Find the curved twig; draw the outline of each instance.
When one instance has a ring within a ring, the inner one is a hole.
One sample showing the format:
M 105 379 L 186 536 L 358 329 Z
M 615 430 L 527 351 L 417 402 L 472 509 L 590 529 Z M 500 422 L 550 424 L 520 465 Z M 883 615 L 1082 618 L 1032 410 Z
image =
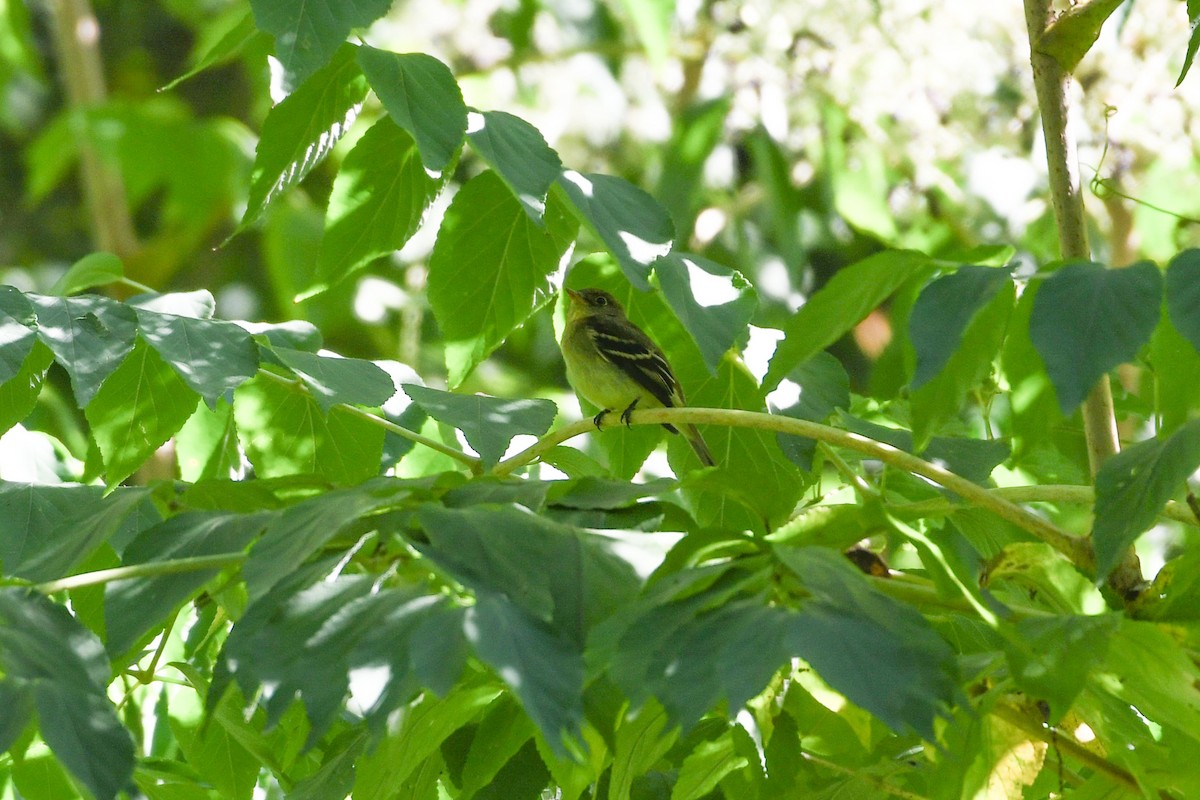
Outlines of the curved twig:
M 954 492 L 972 504 L 985 508 L 1061 551 L 1078 567 L 1089 574 L 1094 572 L 1094 558 L 1089 541 L 1072 535 L 1048 520 L 1035 514 L 951 471 L 892 446 L 855 433 L 812 422 L 759 412 L 739 410 L 696 408 L 665 408 L 633 411 L 629 418 L 629 425 L 673 423 L 711 424 L 771 431 L 802 436 L 866 455 L 903 470 L 926 478 Z M 564 441 L 593 429 L 592 420 L 581 420 L 549 433 L 527 449 L 499 463 L 491 472 L 496 475 L 506 475 L 536 460 L 546 452 Z M 621 424 L 619 420 L 604 418 L 602 428 Z

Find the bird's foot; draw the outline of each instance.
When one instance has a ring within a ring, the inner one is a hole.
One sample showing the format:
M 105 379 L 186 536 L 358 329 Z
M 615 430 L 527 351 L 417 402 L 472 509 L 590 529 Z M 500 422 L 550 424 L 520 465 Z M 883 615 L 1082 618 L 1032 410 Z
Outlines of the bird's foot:
M 620 417 L 621 421 L 625 423 L 627 427 L 631 427 L 631 422 L 630 415 L 637 405 L 640 398 L 637 398 L 622 412 Z
M 603 409 L 597 414 L 593 417 L 593 422 L 596 428 L 599 429 L 601 428 L 604 417 L 610 413 L 611 413 L 611 409 Z

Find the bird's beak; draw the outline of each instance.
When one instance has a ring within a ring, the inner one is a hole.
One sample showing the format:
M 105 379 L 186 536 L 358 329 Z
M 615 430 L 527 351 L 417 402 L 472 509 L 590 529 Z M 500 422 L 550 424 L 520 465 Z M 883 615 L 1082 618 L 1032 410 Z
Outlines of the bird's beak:
M 581 293 L 575 290 L 568 288 L 564 288 L 571 301 L 575 303 L 579 303 L 583 302 L 583 298 Z

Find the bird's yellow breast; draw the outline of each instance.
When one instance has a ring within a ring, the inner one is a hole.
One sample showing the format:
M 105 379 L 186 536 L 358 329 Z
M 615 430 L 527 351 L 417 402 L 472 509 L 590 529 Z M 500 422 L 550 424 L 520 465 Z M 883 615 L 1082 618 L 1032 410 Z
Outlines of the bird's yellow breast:
M 660 407 L 661 403 L 632 378 L 601 355 L 582 324 L 568 324 L 561 343 L 568 380 L 578 393 L 587 400 L 601 409 L 622 411 L 636 400 L 642 408 Z

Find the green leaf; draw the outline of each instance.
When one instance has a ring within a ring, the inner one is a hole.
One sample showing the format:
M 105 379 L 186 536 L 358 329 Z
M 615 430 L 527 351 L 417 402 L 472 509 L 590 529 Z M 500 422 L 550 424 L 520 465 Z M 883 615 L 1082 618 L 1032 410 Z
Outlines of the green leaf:
M 37 582 L 61 578 L 107 540 L 119 546 L 117 539 L 135 534 L 139 528 L 157 522 L 156 512 L 141 513 L 149 496 L 146 488 L 120 488 L 104 496 L 101 487 L 43 486 L 21 484 L 0 484 L 0 509 L 6 512 L 0 527 L 0 554 L 5 572 Z
M 731 348 L 742 345 L 748 340 L 750 319 L 757 307 L 757 293 L 751 284 L 738 272 L 698 256 L 685 253 L 672 252 L 654 263 L 654 271 L 665 298 L 702 353 L 710 374 L 715 374 L 722 359 Z
M 462 678 L 470 654 L 463 629 L 465 609 L 451 605 L 442 597 L 427 595 L 408 596 L 403 593 L 393 593 L 375 603 L 382 603 L 382 613 L 375 624 L 362 626 L 361 636 L 350 655 L 351 677 L 357 671 L 378 673 L 383 668 L 387 670 L 382 688 L 370 680 L 358 691 L 354 680 L 350 684 L 355 711 L 364 714 L 373 734 L 383 733 L 394 710 L 409 704 L 424 686 L 443 696 L 451 692 Z
M 639 574 L 647 574 L 662 560 L 661 549 L 656 555 L 654 539 L 647 538 L 631 541 L 595 532 L 587 532 L 556 523 L 517 507 L 456 509 L 444 509 L 431 505 L 420 510 L 419 518 L 430 542 L 421 552 L 473 591 L 507 597 L 530 616 L 544 623 L 581 649 L 590 629 L 635 595 L 640 585 Z
M 110 679 L 109 665 L 100 642 L 62 607 L 39 595 L 19 588 L 1 588 L 0 593 L 0 667 L 6 678 L 33 682 L 42 737 L 69 771 L 98 798 L 113 798 L 127 783 L 134 767 L 134 748 L 128 731 L 121 724 L 104 691 Z
M 519 698 L 526 712 L 542 732 L 551 748 L 559 756 L 566 755 L 565 739 L 578 739 L 583 719 L 583 688 L 584 666 L 581 653 L 565 640 L 553 634 L 547 626 L 499 595 L 488 592 L 478 594 L 476 605 L 468 611 L 466 626 L 467 637 L 479 658 L 493 668 Z
M 98 800 L 113 798 L 125 788 L 132 775 L 134 764 L 134 745 L 129 732 L 118 719 L 107 697 L 56 683 L 39 682 L 34 689 L 41 735 L 59 760 Z
M 444 598 L 416 594 L 408 589 L 380 588 L 372 575 L 329 577 L 330 571 L 336 569 L 336 557 L 303 566 L 291 574 L 260 599 L 252 603 L 230 633 L 215 671 L 207 702 L 211 708 L 233 679 L 246 695 L 259 697 L 268 727 L 278 724 L 296 698 L 302 699 L 310 724 L 303 747 L 315 745 L 343 708 L 364 716 L 375 735 L 384 732 L 391 711 L 411 701 L 420 687 L 421 674 L 416 658 L 422 638 L 461 638 L 461 633 L 443 630 L 449 605 Z M 452 618 L 461 626 L 461 616 Z
M 849 376 L 839 360 L 828 352 L 820 351 L 792 370 L 768 399 L 771 412 L 798 419 L 824 423 L 837 408 L 848 409 L 850 405 L 850 393 Z M 781 449 L 788 459 L 806 472 L 812 470 L 817 443 L 814 439 L 780 433 L 775 436 Z
M 27 758 L 15 764 L 12 770 L 13 786 L 26 800 L 85 800 L 82 790 L 77 782 L 73 781 L 58 760 L 48 752 L 39 757 Z
M 470 796 L 491 783 L 498 773 L 522 748 L 534 735 L 535 729 L 531 721 L 509 695 L 502 695 L 489 708 L 480 722 L 463 767 L 461 784 L 464 794 Z
M 133 306 L 139 315 L 143 311 L 197 320 L 210 320 L 215 313 L 216 301 L 211 292 L 202 289 L 188 292 L 176 292 L 164 294 L 150 293 L 135 296 L 128 301 L 128 305 Z
M 1110 639 L 1107 658 L 1092 679 L 1094 683 L 1135 708 L 1145 721 L 1172 727 L 1189 738 L 1193 744 L 1200 738 L 1200 672 L 1185 650 L 1169 633 L 1150 623 L 1121 618 L 1115 634 Z
M 555 288 L 550 280 L 574 234 L 564 229 L 570 222 L 560 205 L 552 202 L 546 217 L 550 231 L 533 222 L 496 172 L 487 171 L 468 181 L 456 195 L 445 216 L 429 261 L 428 297 L 445 341 L 449 386 L 456 387 L 516 329 L 552 298 Z
M 501 111 L 472 112 L 468 114 L 468 139 L 472 147 L 496 172 L 512 192 L 530 218 L 539 224 L 545 211 L 549 189 L 562 172 L 562 164 L 557 152 L 550 148 L 538 130 L 523 119 Z
M 588 660 L 593 669 L 603 669 L 614 684 L 622 688 L 635 709 L 650 698 L 656 698 L 670 712 L 672 724 L 692 725 L 724 692 L 723 676 L 730 675 L 743 687 L 747 684 L 741 676 L 748 672 L 759 673 L 759 668 L 716 672 L 726 658 L 741 658 L 745 653 L 726 652 L 726 638 L 738 631 L 754 631 L 755 626 L 732 625 L 722 628 L 723 623 L 776 612 L 763 609 L 761 601 L 744 599 L 744 594 L 761 591 L 768 578 L 761 562 L 734 570 L 730 562 L 714 563 L 673 573 L 668 577 L 650 582 L 640 597 L 596 628 L 589 640 Z M 695 646 L 712 656 L 704 659 L 680 659 L 680 654 Z M 773 654 L 754 651 L 755 663 L 773 658 Z M 745 691 L 734 686 L 731 700 Z M 781 662 L 767 665 L 771 672 Z
M 961 699 L 954 653 L 917 611 L 878 592 L 843 556 L 825 548 L 775 547 L 776 555 L 801 581 L 813 598 L 804 604 L 788 631 L 788 643 L 795 653 L 809 662 L 831 687 L 876 716 L 895 731 L 914 730 L 924 738 L 933 740 L 935 719 L 945 715 Z M 887 663 L 888 670 L 862 670 L 863 663 Z
M 1032 284 L 1025 288 L 1017 302 L 1010 318 L 1008 334 L 1001 352 L 1002 375 L 1010 387 L 1009 402 L 1011 407 L 1013 435 L 1016 442 L 1029 442 L 1031 446 L 1019 447 L 1017 451 L 1037 448 L 1045 452 L 1052 449 L 1041 443 L 1054 440 L 1056 444 L 1063 444 L 1063 439 L 1054 435 L 1060 431 L 1064 418 L 1042 361 L 1029 337 L 1029 324 L 1036 295 L 1036 286 Z M 1086 457 L 1082 463 L 1083 469 L 1074 473 L 1077 477 L 1065 477 L 1059 466 L 1053 474 L 1055 482 L 1080 483 L 1086 480 L 1084 472 L 1086 468 Z M 1076 449 L 1067 443 L 1066 450 Z M 1081 431 L 1078 440 L 1083 439 Z
M 1122 4 L 1123 0 L 1091 0 L 1091 1 L 1068 9 L 1057 17 L 1041 35 L 1036 42 L 1036 51 L 1052 56 L 1065 73 L 1071 73 L 1098 38 L 1102 27 L 1107 18 Z
M 730 773 L 748 766 L 748 760 L 735 751 L 732 728 L 715 739 L 700 743 L 683 761 L 679 771 L 679 776 L 671 794 L 671 800 L 698 800 L 713 791 L 724 777 Z
M 22 565 L 46 547 L 49 533 L 73 511 L 99 499 L 103 493 L 102 487 L 82 486 L 42 486 L 5 482 L 0 484 L 0 562 L 6 574 L 22 576 Z
M 612 766 L 609 783 L 608 800 L 624 800 L 630 797 L 635 780 L 649 771 L 672 747 L 679 737 L 679 729 L 671 723 L 665 710 L 655 700 L 650 699 L 633 718 L 624 720 L 617 730 Z
M 358 521 L 363 516 L 397 499 L 404 491 L 403 481 L 371 482 L 352 488 L 326 492 L 287 508 L 268 525 L 265 533 L 252 548 L 242 572 L 250 598 L 255 599 L 263 596 L 282 579 L 293 572 L 327 542 Z
M 1167 439 L 1153 438 L 1130 446 L 1105 461 L 1096 476 L 1095 522 L 1092 533 L 1096 555 L 1097 578 L 1103 578 L 1118 563 L 1122 554 L 1142 532 L 1151 527 L 1164 505 L 1183 488 L 1187 479 L 1200 465 L 1200 420 L 1194 420 L 1183 425 Z
M 210 555 L 240 553 L 267 524 L 271 517 L 268 513 L 244 515 L 185 512 L 141 532 L 123 551 L 122 565 L 128 565 L 170 561 Z M 188 598 L 219 572 L 216 568 L 111 582 L 105 585 L 105 623 L 107 651 L 114 657 L 125 653 Z
M 36 407 L 47 370 L 54 360 L 53 354 L 41 341 L 36 341 L 32 351 L 16 374 L 0 385 L 0 433 L 5 432 L 26 418 Z
M 1153 263 L 1143 262 L 1121 269 L 1108 269 L 1093 262 L 1078 262 L 1064 266 L 1047 279 L 1037 292 L 1033 306 L 1029 330 L 1030 338 L 1042 359 L 1057 393 L 1061 410 L 1067 415 L 1081 403 L 1097 382 L 1112 368 L 1134 359 L 1141 348 L 1149 339 L 1158 321 L 1163 290 L 1162 275 Z
M 324 762 L 318 771 L 300 781 L 288 794 L 289 800 L 326 800 L 326 798 L 347 797 L 353 788 L 355 776 L 355 761 L 362 752 L 366 744 L 366 737 L 360 732 L 351 730 L 343 733 L 326 749 Z
M 591 477 L 602 477 L 607 474 L 604 468 L 597 462 L 589 456 L 574 448 L 563 446 L 557 446 L 543 454 L 542 461 L 558 469 L 570 478 Z
M 215 409 L 210 411 L 207 406 L 198 405 L 197 410 L 174 437 L 176 454 L 181 480 L 193 484 L 203 480 L 227 479 L 242 465 L 231 405 L 220 400 Z
M 1143 603 L 1139 609 L 1139 618 L 1149 620 L 1178 621 L 1192 621 L 1200 619 L 1200 551 L 1190 549 L 1167 561 L 1155 576 L 1153 582 L 1142 594 Z
M 287 0 L 251 0 L 251 6 L 257 27 L 275 36 L 275 52 L 286 71 L 290 84 L 294 86 L 328 63 L 353 29 L 366 26 L 388 12 L 393 0 L 354 0 L 350 3 L 339 0 L 308 0 L 298 3 Z
M 149 346 L 140 342 L 120 366 L 106 380 L 84 411 L 103 459 L 107 481 L 111 486 L 117 484 L 133 473 L 164 443 L 181 428 L 197 407 L 197 396 L 168 364 Z
M 301 474 L 319 474 L 340 485 L 357 484 L 380 473 L 384 434 L 382 429 L 347 410 L 335 407 L 326 416 L 318 403 L 302 384 L 284 384 L 259 376 L 241 385 L 235 393 L 234 416 L 240 440 L 259 477 L 278 477 Z
M 451 163 L 462 144 L 467 128 L 467 111 L 460 88 L 446 65 L 432 56 L 421 53 L 400 54 L 379 50 L 365 45 L 359 48 L 358 61 L 371 87 L 395 123 L 412 134 L 420 151 L 423 164 L 432 171 L 441 172 Z
M 594 476 L 587 476 L 574 480 L 553 482 L 549 490 L 549 500 L 552 505 L 576 509 L 598 509 L 611 510 L 630 507 L 644 498 L 660 496 L 676 489 L 678 484 L 671 479 L 663 478 L 648 481 L 644 483 L 633 483 Z
M 796 795 L 798 776 L 804 772 L 804 760 L 801 746 L 802 738 L 796 722 L 790 714 L 781 710 L 772 721 L 773 731 L 765 749 L 765 760 L 770 769 L 762 793 L 763 800 L 782 800 Z M 785 702 L 793 696 L 803 693 L 798 686 L 789 689 L 785 698 Z
M 791 655 L 784 636 L 792 613 L 763 605 L 760 600 L 726 599 L 715 608 L 705 608 L 716 603 L 716 598 L 700 594 L 657 607 L 637 619 L 620 640 L 616 656 L 609 660 L 608 670 L 614 681 L 625 691 L 636 706 L 652 695 L 662 703 L 672 722 L 688 729 L 721 703 L 730 710 L 738 708 L 760 692 Z M 683 657 L 689 653 L 705 653 L 705 658 Z
M 240 321 L 236 323 L 254 336 L 263 338 L 272 347 L 282 347 L 300 349 L 310 352 L 314 352 L 321 348 L 323 341 L 322 333 L 310 322 L 299 320 L 292 320 L 282 323 L 255 323 Z
M 528 479 L 499 478 L 491 476 L 481 476 L 448 490 L 442 497 L 443 504 L 450 508 L 464 508 L 485 503 L 499 505 L 518 504 L 536 512 L 544 506 L 546 496 L 554 482 Z
M 203 397 L 210 408 L 214 408 L 221 397 L 232 399 L 233 390 L 256 374 L 258 369 L 258 351 L 249 333 L 237 324 L 220 320 L 200 319 L 137 308 L 140 335 L 178 374 L 191 389 Z
M 24 733 L 34 714 L 33 696 L 28 684 L 19 680 L 0 680 L 0 703 L 6 712 L 0 719 L 0 752 L 7 752 Z
M 1200 352 L 1200 249 L 1193 248 L 1184 251 L 1175 256 L 1168 265 L 1165 277 L 1165 297 L 1170 319 L 1176 330 Z
M 21 292 L 12 286 L 0 286 L 0 383 L 6 383 L 21 371 L 37 339 L 37 317 L 33 307 Z
M 1057 614 L 1094 614 L 1105 609 L 1104 600 L 1092 581 L 1086 577 L 1062 554 L 1042 542 L 1030 541 L 1016 541 L 1003 546 L 999 554 L 988 560 L 987 578 L 989 591 L 1001 598 L 1010 596 L 1023 603 L 1033 602 L 1037 607 L 1047 609 Z
M 441 697 L 451 694 L 460 680 L 469 655 L 469 649 L 463 628 L 466 609 L 459 607 L 444 606 L 434 609 L 426 616 L 412 636 L 410 657 L 414 676 Z
M 964 338 L 970 325 L 1004 286 L 1012 284 L 1009 270 L 974 266 L 962 266 L 957 271 L 937 279 L 921 290 L 909 316 L 909 336 L 916 354 L 916 368 L 912 381 L 912 389 L 918 389 L 939 374 L 964 342 Z
M 1176 88 L 1181 85 L 1195 60 L 1197 52 L 1200 48 L 1200 14 L 1193 13 L 1189 6 L 1189 16 L 1191 19 L 1191 30 L 1182 67 L 1179 76 L 1175 85 Z
M 435 419 L 461 430 L 467 441 L 486 465 L 496 464 L 504 454 L 513 437 L 519 434 L 540 436 L 548 430 L 557 413 L 557 407 L 552 401 L 532 399 L 508 399 L 477 395 L 461 395 L 432 389 L 414 384 L 405 384 L 401 387 L 409 397 Z
M 670 252 L 675 233 L 673 223 L 667 212 L 647 193 L 621 178 L 600 174 L 583 174 L 569 169 L 559 177 L 556 184 L 566 195 L 580 219 L 592 229 L 616 259 L 629 282 L 639 290 L 649 290 L 649 275 L 654 262 Z
M 1194 410 L 1200 406 L 1200 354 L 1177 330 L 1170 315 L 1163 315 L 1152 338 L 1147 355 L 1147 360 L 1153 375 L 1157 411 L 1161 419 L 1159 434 L 1171 433 L 1190 418 Z M 1168 272 L 1168 306 L 1172 295 L 1170 287 L 1170 272 Z
M 413 138 L 389 119 L 385 118 L 374 123 L 355 144 L 341 164 L 329 200 L 324 232 L 319 251 L 315 275 L 311 284 L 297 299 L 302 300 L 336 285 L 360 271 L 375 259 L 401 248 L 416 231 L 426 210 L 442 189 L 448 176 L 430 177 L 421 162 Z
M 693 507 L 693 514 L 700 525 L 719 527 L 728 530 L 748 529 L 763 532 L 790 514 L 803 491 L 804 481 L 782 452 L 773 432 L 720 426 L 706 428 L 704 434 L 720 469 L 709 478 L 685 484 L 685 493 Z M 692 406 L 763 411 L 765 406 L 763 393 L 754 378 L 740 361 L 726 358 L 721 364 L 717 376 L 688 398 Z M 681 441 L 671 445 L 676 454 L 688 446 Z
M 373 751 L 360 760 L 354 800 L 393 800 L 396 786 L 404 781 L 433 754 L 447 737 L 472 720 L 501 694 L 502 689 L 490 681 L 470 680 L 457 686 L 443 698 L 426 695 L 404 716 L 399 732 L 390 735 Z
M 473 800 L 540 800 L 545 796 L 551 776 L 546 764 L 542 759 L 537 744 L 531 739 L 504 765 L 489 784 L 473 796 Z
M 282 347 L 273 347 L 272 352 L 301 379 L 323 411 L 328 414 L 333 406 L 340 403 L 370 407 L 378 407 L 384 404 L 396 391 L 391 378 L 387 372 L 372 362 L 359 359 L 324 356 Z
M 259 772 L 264 766 L 245 745 L 238 741 L 238 736 L 219 722 L 222 713 L 241 713 L 241 708 L 233 708 L 235 698 L 231 695 L 226 698 L 213 716 L 217 724 L 200 724 L 194 727 L 186 726 L 175 717 L 167 716 L 166 722 L 188 764 L 194 767 L 199 774 L 195 783 L 210 782 L 221 796 L 230 800 L 251 800 Z M 195 800 L 206 800 L 209 796 L 207 790 L 203 797 Z
M 994 361 L 1003 343 L 1015 300 L 1015 286 L 1010 282 L 999 284 L 999 291 L 976 312 L 961 335 L 961 343 L 936 374 L 910 394 L 914 438 L 918 446 L 926 446 L 944 422 L 955 418 L 961 413 L 963 404 L 969 393 L 990 375 Z M 920 352 L 918 348 L 918 373 L 921 369 Z
M 1080 691 L 1085 687 L 1088 676 L 1105 661 L 1110 637 L 1119 624 L 1118 616 L 1107 614 L 1094 616 L 1068 616 L 1022 619 L 1017 624 L 1017 635 L 1008 641 L 1006 656 L 1018 687 L 1032 698 L 1048 701 L 1050 706 L 1049 724 L 1056 725 L 1071 708 Z
M 367 84 L 355 60 L 355 48 L 346 44 L 337 53 L 333 60 L 310 77 L 295 91 L 271 109 L 264 122 L 251 175 L 246 209 L 235 233 L 243 232 L 281 192 L 301 181 L 331 150 L 355 118 L 367 92 Z M 291 7 L 304 7 L 288 3 L 278 2 Z
M 137 329 L 137 319 L 133 309 L 106 298 L 94 296 L 59 298 L 29 295 L 38 317 L 38 336 L 53 352 L 57 361 L 68 373 L 78 406 L 83 409 L 89 404 L 103 382 L 121 363 L 133 348 Z
M 646 53 L 649 60 L 654 66 L 659 67 L 667 60 L 672 39 L 676 8 L 675 0 L 620 0 L 626 15 L 630 18 L 631 26 Z
M 842 503 L 818 505 L 806 508 L 766 538 L 773 543 L 804 546 L 815 545 L 843 550 L 862 540 L 865 535 L 884 530 L 885 520 L 879 509 L 864 505 Z
M 385 604 L 395 593 L 369 599 L 372 580 L 364 575 L 322 581 L 300 589 L 297 585 L 334 566 L 327 560 L 297 573 L 249 608 L 230 632 L 215 671 L 208 704 L 220 697 L 229 678 L 233 678 L 246 696 L 257 696 L 265 710 L 267 728 L 276 724 L 298 696 L 303 701 L 311 727 L 307 743 L 311 747 L 334 720 L 349 688 L 349 653 L 364 627 L 377 623 Z
M 888 173 L 888 156 L 882 145 L 866 137 L 850 138 L 848 130 L 845 134 L 825 132 L 829 138 L 847 136 L 848 143 L 830 147 L 831 156 L 826 157 L 831 163 L 833 202 L 835 211 L 852 227 L 885 243 L 894 242 L 899 238 L 895 214 L 889 203 L 889 194 L 894 179 Z
M 880 441 L 907 452 L 917 454 L 926 460 L 942 464 L 949 470 L 980 484 L 987 481 L 993 469 L 1010 455 L 1010 445 L 1002 440 L 987 440 L 953 437 L 933 437 L 923 450 L 917 451 L 914 446 L 914 439 L 911 433 L 902 429 L 887 427 L 862 420 L 840 411 L 838 421 L 840 426 L 849 431 Z
M 681 242 L 691 241 L 695 219 L 707 201 L 704 190 L 705 182 L 705 165 L 718 146 L 726 142 L 726 123 L 732 103 L 732 97 L 720 96 L 709 100 L 698 102 L 694 100 L 672 114 L 673 129 L 671 137 L 661 149 L 662 167 L 653 195 L 666 207 L 678 226 L 677 239 Z M 772 208 L 772 196 L 766 194 L 762 206 Z M 748 132 L 751 137 L 761 131 Z
M 214 43 L 215 35 L 208 40 L 212 44 L 200 57 L 194 58 L 192 66 L 186 71 L 163 86 L 159 91 L 168 92 L 177 86 L 211 67 L 229 62 L 246 48 L 261 41 L 264 45 L 263 49 L 268 51 L 272 37 L 256 28 L 253 15 L 249 10 L 234 17 L 235 20 Z M 204 41 L 199 41 L 193 53 L 198 52 L 198 48 L 204 46 Z
M 905 250 L 888 250 L 871 256 L 840 270 L 797 311 L 784 328 L 785 338 L 777 348 L 763 383 L 764 389 L 771 390 L 794 368 L 841 338 L 907 281 L 933 271 L 933 261 L 922 253 Z
M 90 692 L 102 698 L 110 677 L 110 668 L 102 646 L 95 636 L 81 626 L 63 607 L 32 591 L 13 587 L 2 587 L 0 591 L 0 633 L 0 661 L 7 679 L 50 682 L 66 690 Z
M 121 259 L 112 253 L 104 252 L 96 252 L 87 255 L 74 263 L 59 279 L 50 290 L 50 295 L 65 296 L 75 294 L 97 286 L 102 286 L 124 280 L 124 268 Z

